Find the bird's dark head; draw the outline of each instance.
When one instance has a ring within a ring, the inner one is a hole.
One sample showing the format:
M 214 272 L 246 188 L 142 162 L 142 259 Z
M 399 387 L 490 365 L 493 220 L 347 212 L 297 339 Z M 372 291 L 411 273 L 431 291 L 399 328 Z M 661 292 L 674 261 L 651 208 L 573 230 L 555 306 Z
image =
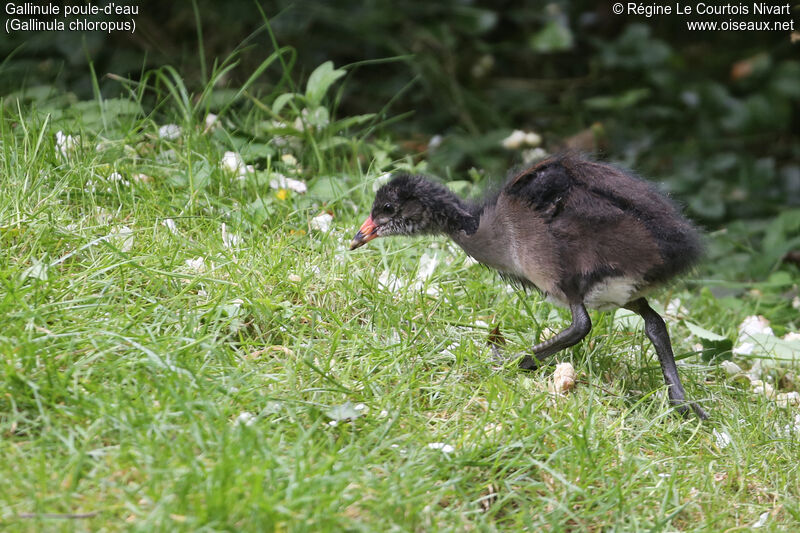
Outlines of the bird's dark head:
M 377 191 L 370 215 L 363 224 L 351 243 L 351 250 L 361 246 L 374 238 L 393 235 L 413 235 L 439 233 L 448 233 L 470 225 L 472 216 L 457 197 L 445 187 L 418 176 L 403 174 L 395 177 Z

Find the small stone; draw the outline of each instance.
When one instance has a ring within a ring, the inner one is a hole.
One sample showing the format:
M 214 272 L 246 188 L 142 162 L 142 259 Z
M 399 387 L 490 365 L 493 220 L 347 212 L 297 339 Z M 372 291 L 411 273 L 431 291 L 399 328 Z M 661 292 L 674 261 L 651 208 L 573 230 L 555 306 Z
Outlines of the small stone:
M 559 363 L 556 367 L 551 380 L 548 384 L 548 389 L 551 393 L 558 394 L 562 394 L 574 388 L 576 375 L 574 368 L 570 363 Z
M 779 407 L 800 406 L 800 393 L 796 391 L 792 391 L 787 393 L 778 393 L 776 396 L 776 403 Z

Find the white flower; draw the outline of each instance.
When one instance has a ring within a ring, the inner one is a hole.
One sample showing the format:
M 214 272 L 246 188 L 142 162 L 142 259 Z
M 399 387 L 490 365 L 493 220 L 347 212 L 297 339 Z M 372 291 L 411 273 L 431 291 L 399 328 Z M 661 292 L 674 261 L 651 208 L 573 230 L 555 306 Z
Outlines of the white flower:
M 776 396 L 776 403 L 779 407 L 798 406 L 800 405 L 800 393 L 796 391 L 792 391 L 785 393 L 778 393 Z
M 672 317 L 676 317 L 680 315 L 685 315 L 689 313 L 686 308 L 681 305 L 682 303 L 679 298 L 674 298 L 670 300 L 666 306 L 665 311 L 666 314 Z
M 286 165 L 292 167 L 296 166 L 298 162 L 296 158 L 291 154 L 286 153 L 288 154 L 285 154 L 281 155 L 281 161 Z
M 29 278 L 33 278 L 38 279 L 42 281 L 47 281 L 48 277 L 48 272 L 49 265 L 34 258 L 32 261 L 33 264 L 23 272 L 22 277 L 24 279 Z
M 425 252 L 420 259 L 416 277 L 420 280 L 427 280 L 432 275 L 438 264 L 438 256 Z
M 230 151 L 226 151 L 224 154 L 220 164 L 223 169 L 238 175 L 244 172 L 246 168 L 246 164 L 240 155 L 236 152 Z
M 523 149 L 522 154 L 523 163 L 528 164 L 534 163 L 544 159 L 548 156 L 548 152 L 540 147 L 530 149 L 524 150 Z
M 123 252 L 128 252 L 132 249 L 134 242 L 134 238 L 133 231 L 128 226 L 114 227 L 106 238 L 111 241 Z
M 379 286 L 385 290 L 395 292 L 403 285 L 401 281 L 395 276 L 387 270 L 384 270 L 378 277 L 377 282 Z
M 721 363 L 722 367 L 725 371 L 728 376 L 734 376 L 742 373 L 741 367 L 735 363 L 731 361 L 726 360 Z
M 541 136 L 534 132 L 526 132 L 522 130 L 515 130 L 501 142 L 503 146 L 508 149 L 518 149 L 524 146 L 536 147 L 542 142 Z
M 752 392 L 763 395 L 768 398 L 773 398 L 775 395 L 774 387 L 768 383 L 761 380 L 751 380 L 751 388 Z
M 226 248 L 231 249 L 237 246 L 243 242 L 243 238 L 234 233 L 230 233 L 227 231 L 227 227 L 225 223 L 222 223 L 221 230 L 223 244 Z
M 302 277 L 296 274 L 289 274 L 287 277 L 288 280 L 296 283 L 302 281 Z
M 158 131 L 158 136 L 163 139 L 170 140 L 174 140 L 180 137 L 181 133 L 181 129 L 180 126 L 173 124 L 167 124 L 160 127 Z
M 204 133 L 208 132 L 215 128 L 219 126 L 218 118 L 216 114 L 208 113 L 205 118 L 205 124 Z
M 186 259 L 185 262 L 186 266 L 192 271 L 196 273 L 201 273 L 205 272 L 206 267 L 205 266 L 205 260 L 203 256 L 199 256 L 193 259 Z
M 333 216 L 328 213 L 323 213 L 311 219 L 310 225 L 312 229 L 323 232 L 327 232 L 330 230 L 333 219 Z
M 307 187 L 305 183 L 301 181 L 287 177 L 279 173 L 274 173 L 275 179 L 270 180 L 270 187 L 273 189 L 289 189 L 300 194 L 307 192 Z
M 740 334 L 750 335 L 755 334 L 763 334 L 774 335 L 773 331 L 769 325 L 769 321 L 764 317 L 760 315 L 756 316 L 752 315 L 745 318 L 739 326 L 739 330 Z
M 238 425 L 252 426 L 256 421 L 256 416 L 249 412 L 245 412 L 247 411 L 241 413 L 236 417 L 235 422 Z
M 377 177 L 373 182 L 372 186 L 373 192 L 377 192 L 379 188 L 390 180 L 392 176 L 391 172 L 386 172 Z
M 165 226 L 172 234 L 176 234 L 178 233 L 175 221 L 174 220 L 170 218 L 166 218 L 161 221 L 161 225 Z
M 141 173 L 136 173 L 138 174 L 133 174 L 132 177 L 133 181 L 139 183 L 150 183 L 154 180 L 151 176 Z
M 129 181 L 124 178 L 120 173 L 116 172 L 112 172 L 108 177 L 108 181 L 113 182 L 118 182 L 122 184 L 123 185 L 127 186 L 130 184 Z
M 725 430 L 719 431 L 717 429 L 713 429 L 712 434 L 714 435 L 716 444 L 718 448 L 723 449 L 727 447 L 731 442 L 731 438 L 729 434 Z
M 800 414 L 795 414 L 793 422 L 782 427 L 782 433 L 788 438 L 792 438 L 795 434 L 800 435 Z
M 760 315 L 752 315 L 745 318 L 739 326 L 739 335 L 735 346 L 732 351 L 735 355 L 748 355 L 752 354 L 756 346 L 753 340 L 753 335 L 761 334 L 768 335 L 774 335 L 773 331 L 769 325 L 769 321 L 764 317 Z
M 73 151 L 77 148 L 80 138 L 79 136 L 65 135 L 60 129 L 56 134 L 56 153 L 63 157 L 67 157 L 69 153 Z
M 448 454 L 453 452 L 456 449 L 451 445 L 440 442 L 429 443 L 427 446 L 430 449 L 440 450 L 444 453 Z
M 758 520 L 750 527 L 754 528 L 760 528 L 765 526 L 769 517 L 769 511 L 765 511 L 760 515 Z
M 428 150 L 434 150 L 440 146 L 443 140 L 443 136 L 439 134 L 435 134 L 437 135 L 432 136 L 428 143 Z

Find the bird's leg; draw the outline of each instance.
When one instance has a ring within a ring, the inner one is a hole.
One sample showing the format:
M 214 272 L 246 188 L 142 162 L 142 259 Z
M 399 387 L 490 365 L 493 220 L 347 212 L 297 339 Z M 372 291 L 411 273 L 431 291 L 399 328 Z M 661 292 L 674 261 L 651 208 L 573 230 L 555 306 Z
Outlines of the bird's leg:
M 686 394 L 679 377 L 667 328 L 661 316 L 652 309 L 644 298 L 640 298 L 625 305 L 624 307 L 638 314 L 645 320 L 645 331 L 655 348 L 660 364 L 665 382 L 668 387 L 668 394 L 671 402 L 681 414 L 688 414 L 687 403 L 694 411 L 700 419 L 708 419 L 708 414 L 694 402 L 686 402 Z
M 592 326 L 590 318 L 583 304 L 579 302 L 570 305 L 570 309 L 572 313 L 572 322 L 570 326 L 553 337 L 533 346 L 533 356 L 527 355 L 520 361 L 519 368 L 530 370 L 537 368 L 539 363 L 557 352 L 561 350 L 574 345 L 581 341 L 589 332 Z

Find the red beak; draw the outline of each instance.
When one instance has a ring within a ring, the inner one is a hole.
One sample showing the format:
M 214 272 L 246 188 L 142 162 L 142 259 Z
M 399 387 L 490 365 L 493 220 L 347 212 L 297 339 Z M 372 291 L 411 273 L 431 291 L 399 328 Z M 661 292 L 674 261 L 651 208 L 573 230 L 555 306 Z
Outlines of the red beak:
M 365 244 L 371 240 L 377 237 L 377 227 L 370 215 L 364 222 L 354 237 L 350 246 L 350 250 L 353 250 Z

